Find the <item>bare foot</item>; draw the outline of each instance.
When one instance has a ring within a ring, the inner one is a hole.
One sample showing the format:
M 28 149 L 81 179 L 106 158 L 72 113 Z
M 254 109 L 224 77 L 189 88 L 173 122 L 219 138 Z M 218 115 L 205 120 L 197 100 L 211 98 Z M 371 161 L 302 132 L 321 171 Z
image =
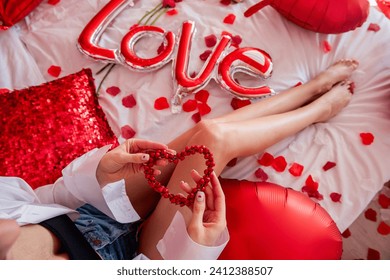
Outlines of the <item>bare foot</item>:
M 311 103 L 311 104 L 320 108 L 322 113 L 317 122 L 324 122 L 330 119 L 336 115 L 348 104 L 351 99 L 352 95 L 350 88 L 352 81 L 342 81 L 333 86 L 329 91 L 324 94 L 319 98 Z
M 314 78 L 315 81 L 319 82 L 319 87 L 321 92 L 324 93 L 328 91 L 336 84 L 349 78 L 351 75 L 357 68 L 359 64 L 358 61 L 351 59 L 343 59 L 336 62 L 324 71 Z

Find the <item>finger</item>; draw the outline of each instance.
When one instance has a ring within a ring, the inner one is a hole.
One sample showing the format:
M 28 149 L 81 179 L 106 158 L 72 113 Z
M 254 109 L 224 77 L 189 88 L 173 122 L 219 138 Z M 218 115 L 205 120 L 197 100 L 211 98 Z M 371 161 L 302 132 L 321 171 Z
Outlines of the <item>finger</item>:
M 191 176 L 196 183 L 201 179 L 202 179 L 202 177 L 194 168 L 191 172 Z
M 193 210 L 192 217 L 190 223 L 195 225 L 198 227 L 204 226 L 203 225 L 203 217 L 205 209 L 205 193 L 201 191 L 198 191 L 196 194 L 193 205 L 193 207 L 192 212 Z
M 180 184 L 180 188 L 187 193 L 191 193 L 192 191 L 192 190 L 191 186 L 187 183 L 183 181 L 181 181 Z
M 122 164 L 129 163 L 140 163 L 138 164 L 144 163 L 148 161 L 150 157 L 150 155 L 145 153 L 135 153 L 135 154 L 123 152 L 119 154 L 119 159 Z
M 225 218 L 226 216 L 226 208 L 224 192 L 223 193 L 222 187 L 215 173 L 216 172 L 212 172 L 211 177 L 211 183 L 214 197 L 214 201 L 215 211 L 217 211 L 218 215 L 221 217 Z
M 138 139 L 132 139 L 132 141 L 129 141 L 129 146 L 130 144 L 129 151 L 132 151 L 137 152 L 141 150 L 156 149 L 162 149 L 169 150 L 167 145 L 157 142 L 148 140 Z
M 215 210 L 214 199 L 214 197 L 212 187 L 211 188 L 208 184 L 205 189 L 206 201 L 206 208 L 213 211 Z

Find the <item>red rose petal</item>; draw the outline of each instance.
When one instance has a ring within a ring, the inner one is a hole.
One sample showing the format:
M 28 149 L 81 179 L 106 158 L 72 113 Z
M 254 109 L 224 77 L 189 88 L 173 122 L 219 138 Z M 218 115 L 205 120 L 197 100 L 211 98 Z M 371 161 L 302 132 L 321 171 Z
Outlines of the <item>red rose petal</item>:
M 59 4 L 58 3 L 62 0 L 48 0 L 48 4 L 53 5 Z
M 160 54 L 165 50 L 166 46 L 163 41 L 158 48 L 157 50 L 157 54 Z
M 124 107 L 128 108 L 132 108 L 133 107 L 137 104 L 135 99 L 132 93 L 131 95 L 127 96 L 122 99 L 122 103 Z
M 305 182 L 305 186 L 314 190 L 318 190 L 319 183 L 314 181 L 313 177 L 310 175 L 309 175 Z
M 322 167 L 324 171 L 326 171 L 336 166 L 336 163 L 335 162 L 331 162 L 329 161 Z
M 365 218 L 371 221 L 376 222 L 377 220 L 377 213 L 374 209 L 370 208 L 368 208 L 364 213 Z
M 0 88 L 0 94 L 3 94 L 9 92 L 10 90 L 6 88 Z
M 282 156 L 277 156 L 272 163 L 272 167 L 277 171 L 279 172 L 283 172 L 286 168 L 287 167 L 287 163 L 284 157 Z
M 354 93 L 356 86 L 354 82 L 351 82 L 348 89 L 349 89 L 350 93 L 353 94 L 354 94 Z
M 172 9 L 166 12 L 166 13 L 168 16 L 172 16 L 178 14 L 178 11 L 176 9 Z
M 380 260 L 380 252 L 374 249 L 370 248 L 368 248 L 367 256 L 367 260 Z
M 367 29 L 368 31 L 372 31 L 377 32 L 381 29 L 379 25 L 375 23 L 370 23 Z
M 206 90 L 201 90 L 196 93 L 195 94 L 195 99 L 200 102 L 205 103 L 207 103 L 208 97 L 209 99 L 210 93 Z
M 304 166 L 303 166 L 299 164 L 294 162 L 289 169 L 290 174 L 291 174 L 296 177 L 301 176 L 302 172 L 303 172 Z
M 209 57 L 212 52 L 211 50 L 207 50 L 205 51 L 201 54 L 200 54 L 199 58 L 203 61 L 206 61 L 208 57 Z
M 229 14 L 224 18 L 223 23 L 228 24 L 233 24 L 236 18 L 237 17 L 233 14 Z
M 195 100 L 189 100 L 187 101 L 182 105 L 183 111 L 187 112 L 191 112 L 197 109 L 198 105 L 197 101 Z
M 116 86 L 113 86 L 108 88 L 107 87 L 106 92 L 109 94 L 113 96 L 115 96 L 121 92 L 120 88 Z
M 198 103 L 198 109 L 201 116 L 203 116 L 211 112 L 211 108 L 205 103 Z
M 227 6 L 231 4 L 231 0 L 220 0 L 220 3 L 223 5 Z
M 168 7 L 173 8 L 177 5 L 176 4 L 174 0 L 162 0 L 162 3 L 163 7 Z
M 132 138 L 134 137 L 136 133 L 129 125 L 126 125 L 121 128 L 121 134 L 123 138 L 128 139 Z
M 374 141 L 374 135 L 372 133 L 366 132 L 368 133 L 360 133 L 361 140 L 364 145 L 371 145 Z
M 389 208 L 390 204 L 390 198 L 383 194 L 380 194 L 378 198 L 378 202 L 382 208 L 386 209 Z
M 324 40 L 322 43 L 322 48 L 324 53 L 329 53 L 332 49 L 331 45 L 330 44 L 327 40 Z
M 59 76 L 61 72 L 61 67 L 53 65 L 49 67 L 47 71 L 49 75 L 53 76 L 54 77 L 59 77 Z
M 235 110 L 239 109 L 240 108 L 244 107 L 251 104 L 251 101 L 249 100 L 243 100 L 236 98 L 232 98 L 231 103 L 232 108 Z
M 382 235 L 386 235 L 390 234 L 390 226 L 386 224 L 386 223 L 382 221 L 378 226 L 377 231 Z
M 227 165 L 228 167 L 232 167 L 236 165 L 238 159 L 237 158 L 233 158 L 235 159 L 230 160 Z
M 342 234 L 343 237 L 346 238 L 350 237 L 351 235 L 351 233 L 349 229 L 346 229 Z
M 214 34 L 210 34 L 212 35 L 209 35 L 204 38 L 206 46 L 210 48 L 215 46 L 217 42 L 217 38 Z
M 240 35 L 236 35 L 232 37 L 232 42 L 237 45 L 238 45 L 242 43 L 242 37 Z
M 160 97 L 155 100 L 154 107 L 157 110 L 162 110 L 166 109 L 170 107 L 168 101 L 166 97 Z
M 201 116 L 199 112 L 196 113 L 191 116 L 191 117 L 194 122 L 197 123 L 201 121 Z
M 334 202 L 340 202 L 341 197 L 342 195 L 338 193 L 334 192 L 333 191 L 330 195 L 331 200 Z
M 261 168 L 258 168 L 255 173 L 255 176 L 263 182 L 267 181 L 269 177 L 268 176 Z
M 309 187 L 305 186 L 303 187 L 302 188 L 302 192 L 306 192 L 307 193 L 309 197 L 316 198 L 317 200 L 321 200 L 323 199 L 323 195 L 318 192 L 318 190 L 315 190 Z
M 293 87 L 297 87 L 301 85 L 302 85 L 302 81 L 301 83 L 300 81 L 296 83 Z
M 271 166 L 274 160 L 274 156 L 269 153 L 265 152 L 267 153 L 264 153 L 260 159 L 258 159 L 258 163 L 263 166 Z
M 190 75 L 191 78 L 195 78 L 197 74 L 194 70 Z

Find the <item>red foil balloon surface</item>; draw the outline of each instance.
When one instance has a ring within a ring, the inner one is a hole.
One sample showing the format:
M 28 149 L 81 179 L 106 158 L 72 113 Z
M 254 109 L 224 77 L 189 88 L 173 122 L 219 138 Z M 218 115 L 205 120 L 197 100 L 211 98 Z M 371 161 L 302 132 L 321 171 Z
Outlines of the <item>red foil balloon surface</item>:
M 221 181 L 226 198 L 227 214 L 227 223 L 230 235 L 230 240 L 219 259 L 249 260 L 328 260 L 341 258 L 342 250 L 342 236 L 333 220 L 325 210 L 303 193 L 277 185 L 265 182 L 258 183 L 254 182 L 222 179 Z
M 42 0 L 22 0 L 24 1 L 16 0 L 0 0 L 0 30 L 5 30 L 13 25 L 18 22 L 26 16 L 42 2 Z
M 250 16 L 266 6 L 270 5 L 286 18 L 301 27 L 315 32 L 331 34 L 336 34 L 349 31 L 361 26 L 367 19 L 369 12 L 369 0 L 283 0 L 264 0 L 249 8 L 245 13 L 245 16 Z
M 386 16 L 386 17 L 390 19 L 390 0 L 376 0 L 378 7 Z
M 62 175 L 60 171 L 74 159 L 95 148 L 108 144 L 117 145 L 117 140 L 108 123 L 106 117 L 97 100 L 91 70 L 85 69 L 77 73 L 37 86 L 30 87 L 25 89 L 12 91 L 0 94 L 0 176 L 12 176 L 21 177 L 34 188 L 55 182 Z

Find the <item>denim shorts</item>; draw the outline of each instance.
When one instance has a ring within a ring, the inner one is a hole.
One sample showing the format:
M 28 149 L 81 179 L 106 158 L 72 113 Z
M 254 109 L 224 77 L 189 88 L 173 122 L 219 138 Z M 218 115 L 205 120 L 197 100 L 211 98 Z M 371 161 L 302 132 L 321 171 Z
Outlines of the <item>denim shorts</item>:
M 123 224 L 116 221 L 106 215 L 94 207 L 88 204 L 86 204 L 76 210 L 80 213 L 80 217 L 74 222 L 85 238 L 100 256 L 105 260 L 129 260 L 134 258 L 137 254 L 138 241 L 137 238 L 137 233 L 139 222 Z

